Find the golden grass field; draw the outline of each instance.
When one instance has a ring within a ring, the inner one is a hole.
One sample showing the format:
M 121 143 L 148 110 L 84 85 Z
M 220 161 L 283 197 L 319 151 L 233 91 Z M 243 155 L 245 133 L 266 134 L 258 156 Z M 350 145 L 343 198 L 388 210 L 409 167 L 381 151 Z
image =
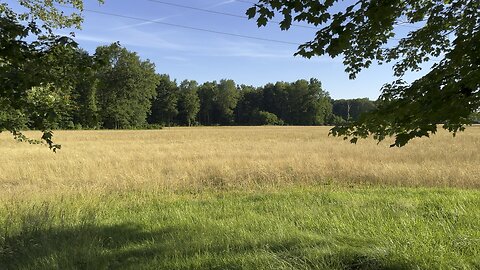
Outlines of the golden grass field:
M 82 192 L 98 192 L 123 191 L 136 189 L 154 191 L 196 190 L 208 188 L 249 190 L 294 185 L 327 184 L 369 184 L 378 185 L 480 188 L 480 126 L 470 127 L 455 137 L 443 130 L 430 139 L 416 139 L 403 148 L 388 148 L 389 142 L 378 144 L 372 140 L 361 140 L 356 146 L 340 138 L 328 137 L 329 127 L 219 127 L 173 128 L 151 131 L 55 131 L 55 142 L 62 144 L 62 148 L 56 155 L 43 146 L 15 142 L 9 133 L 0 133 L 0 197 L 44 196 Z M 34 133 L 26 133 L 31 136 L 39 135 Z

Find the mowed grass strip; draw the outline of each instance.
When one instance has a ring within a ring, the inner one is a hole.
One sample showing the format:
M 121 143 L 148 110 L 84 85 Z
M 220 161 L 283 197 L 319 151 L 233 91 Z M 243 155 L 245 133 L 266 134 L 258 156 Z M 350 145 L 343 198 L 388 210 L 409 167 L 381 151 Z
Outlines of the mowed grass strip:
M 264 192 L 214 192 L 163 194 L 148 192 L 116 192 L 100 195 L 80 195 L 52 198 L 48 200 L 7 201 L 0 207 L 0 269 L 480 269 L 480 194 L 479 190 L 388 188 L 342 188 L 327 186 L 306 188 L 293 188 Z

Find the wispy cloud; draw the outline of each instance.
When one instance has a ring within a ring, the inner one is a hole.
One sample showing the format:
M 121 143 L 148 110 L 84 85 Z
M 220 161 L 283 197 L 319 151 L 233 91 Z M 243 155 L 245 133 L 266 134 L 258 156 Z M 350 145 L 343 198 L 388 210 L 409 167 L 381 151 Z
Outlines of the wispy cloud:
M 223 57 L 227 58 L 229 57 L 242 58 L 263 59 L 269 61 L 290 61 L 314 63 L 342 64 L 342 59 L 338 57 L 334 59 L 328 56 L 316 57 L 309 59 L 304 58 L 300 56 L 294 56 L 294 54 L 298 49 L 295 47 L 286 48 L 277 46 L 272 46 L 268 43 L 243 41 L 238 41 L 234 42 L 230 40 L 218 38 L 214 41 L 210 47 L 197 47 L 188 52 L 197 56 L 206 57 Z
M 185 57 L 171 56 L 166 56 L 164 57 L 163 58 L 163 59 L 176 61 L 179 62 L 187 62 L 190 60 Z
M 153 33 L 149 33 L 130 28 L 123 32 L 121 37 L 114 35 L 110 36 L 102 35 L 91 35 L 80 33 L 76 34 L 74 39 L 76 40 L 92 42 L 102 44 L 107 44 L 119 41 L 122 45 L 140 47 L 154 49 L 163 49 L 179 51 L 187 50 L 192 49 L 182 44 L 164 39 L 160 37 L 160 33 L 157 34 Z
M 267 44 L 263 43 L 259 43 L 246 41 L 233 41 L 221 38 L 217 38 L 213 43 L 212 41 L 213 46 L 204 48 L 198 51 L 197 53 L 203 56 L 218 57 L 235 57 L 258 58 L 284 59 L 288 58 L 292 58 L 293 52 L 295 52 L 293 47 L 292 50 L 273 48 Z
M 299 56 L 295 57 L 293 56 L 297 49 L 295 46 L 274 46 L 265 42 L 254 42 L 242 40 L 232 40 L 219 37 L 212 39 L 207 43 L 190 38 L 186 39 L 176 31 L 153 32 L 134 28 L 128 28 L 123 30 L 120 36 L 117 31 L 92 34 L 77 33 L 74 39 L 78 41 L 83 41 L 95 43 L 99 45 L 109 44 L 118 41 L 123 45 L 130 47 L 145 48 L 164 59 L 179 62 L 190 62 L 192 57 L 231 58 L 262 59 L 269 61 L 287 61 L 337 64 L 342 62 L 342 58 L 337 58 L 333 59 L 327 56 L 317 57 L 310 59 L 306 59 Z
M 124 25 L 119 27 L 112 28 L 111 30 L 120 30 L 124 29 L 133 28 L 140 26 L 148 25 L 153 24 L 156 22 L 160 22 L 175 16 L 167 16 L 163 17 L 151 20 L 151 21 L 128 25 Z
M 136 28 L 134 27 L 149 25 L 157 23 L 155 22 L 160 22 L 170 18 L 177 17 L 187 14 L 189 12 L 182 12 L 174 15 L 167 16 L 140 23 L 134 24 L 125 25 L 111 29 L 112 30 L 119 30 L 131 28 Z M 211 9 L 222 6 L 237 2 L 235 1 L 237 0 L 228 0 L 221 2 L 207 7 L 204 9 Z
M 214 8 L 221 6 L 227 5 L 233 3 L 237 2 L 235 1 L 237 0 L 226 0 L 228 1 L 224 1 L 217 4 L 212 5 L 208 7 L 207 8 L 207 9 Z
M 98 36 L 93 35 L 89 35 L 81 33 L 75 33 L 75 35 L 73 38 L 74 40 L 81 41 L 85 41 L 97 43 L 102 44 L 107 43 L 111 43 L 117 41 L 112 39 Z M 63 35 L 68 35 L 70 34 L 66 33 L 59 31 L 60 32 L 56 32 L 56 34 Z

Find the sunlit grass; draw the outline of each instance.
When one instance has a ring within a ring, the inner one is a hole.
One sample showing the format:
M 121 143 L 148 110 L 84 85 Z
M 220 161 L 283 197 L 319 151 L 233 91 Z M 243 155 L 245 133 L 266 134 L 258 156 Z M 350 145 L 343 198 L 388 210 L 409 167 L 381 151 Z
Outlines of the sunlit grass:
M 455 137 L 442 131 L 431 139 L 416 140 L 403 149 L 389 148 L 388 142 L 379 144 L 368 139 L 354 146 L 340 139 L 327 136 L 328 127 L 219 127 L 215 128 L 175 128 L 156 131 L 56 131 L 56 140 L 64 146 L 58 154 L 52 154 L 46 147 L 15 143 L 6 133 L 0 135 L 0 269 L 292 269 L 480 269 L 480 151 L 480 127 L 473 127 Z
M 375 141 L 367 140 L 354 145 L 338 138 L 328 137 L 328 127 L 227 127 L 223 128 L 175 128 L 156 131 L 69 131 L 55 132 L 56 140 L 64 146 L 58 154 L 51 153 L 45 147 L 16 143 L 6 134 L 0 134 L 0 196 L 12 195 L 81 192 L 97 192 L 139 189 L 158 190 L 198 189 L 206 188 L 225 189 L 253 189 L 332 182 L 343 184 L 376 184 L 380 185 L 478 188 L 480 184 L 480 127 L 473 127 L 453 138 L 448 132 L 441 132 L 431 139 L 416 140 L 403 148 L 388 148 L 388 142 L 377 145 Z
M 58 198 L 45 201 L 18 201 L 7 204 L 0 208 L 0 233 L 0 264 L 1 269 L 183 269 L 478 269 L 480 265 L 480 191 L 390 188 L 355 188 L 313 187 L 300 189 L 285 189 L 275 192 L 212 192 L 172 194 L 157 194 L 150 192 L 128 192 Z

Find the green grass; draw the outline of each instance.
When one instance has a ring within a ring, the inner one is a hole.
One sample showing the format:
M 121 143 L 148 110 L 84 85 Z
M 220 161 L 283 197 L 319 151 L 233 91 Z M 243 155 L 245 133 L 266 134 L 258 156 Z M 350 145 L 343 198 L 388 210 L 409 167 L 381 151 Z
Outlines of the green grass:
M 23 201 L 17 199 L 3 200 L 0 206 L 0 269 L 262 269 L 480 269 L 480 190 L 432 189 L 320 187 L 251 192 L 232 191 L 171 194 L 158 194 L 143 192 L 116 193 L 99 195 L 93 194 Z

